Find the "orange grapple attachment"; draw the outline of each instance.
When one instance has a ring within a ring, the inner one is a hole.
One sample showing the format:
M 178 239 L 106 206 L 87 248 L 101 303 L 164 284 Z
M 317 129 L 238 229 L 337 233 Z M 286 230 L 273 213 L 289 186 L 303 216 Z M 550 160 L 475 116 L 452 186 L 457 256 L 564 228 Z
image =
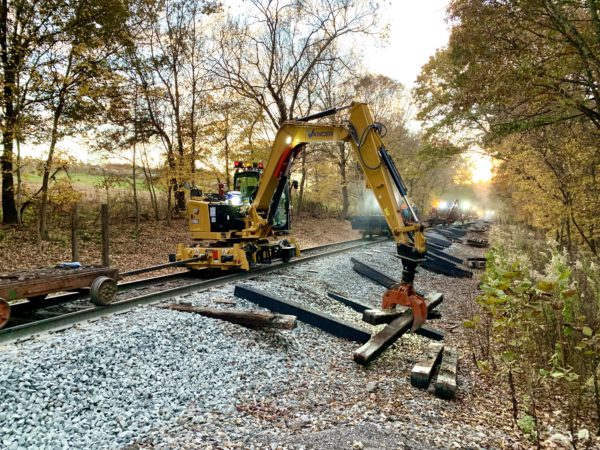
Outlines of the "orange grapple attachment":
M 426 321 L 428 312 L 426 303 L 424 298 L 416 293 L 412 284 L 406 283 L 400 283 L 400 284 L 393 286 L 384 293 L 382 303 L 382 309 L 390 309 L 397 305 L 407 306 L 411 308 L 413 316 L 412 332 L 421 327 Z

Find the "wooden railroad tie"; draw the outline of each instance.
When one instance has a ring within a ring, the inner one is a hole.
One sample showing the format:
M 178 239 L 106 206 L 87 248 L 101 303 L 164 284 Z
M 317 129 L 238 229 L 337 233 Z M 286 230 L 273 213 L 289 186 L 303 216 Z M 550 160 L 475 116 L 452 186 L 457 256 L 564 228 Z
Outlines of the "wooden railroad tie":
M 311 307 L 292 300 L 283 299 L 279 297 L 260 290 L 247 285 L 238 283 L 235 287 L 234 294 L 237 297 L 243 298 L 272 311 L 284 314 L 291 314 L 296 316 L 299 320 L 336 336 L 346 339 L 362 343 L 369 341 L 371 335 L 364 329 L 350 323 L 338 319 L 331 315 L 319 311 Z
M 354 310 L 360 313 L 364 312 L 364 311 L 372 308 L 372 306 L 368 304 L 349 298 L 339 293 L 329 291 L 327 294 L 329 297 L 340 302 Z
M 468 267 L 474 268 L 477 269 L 485 269 L 486 267 L 486 258 L 482 257 L 471 257 L 467 258 L 467 263 Z
M 457 371 L 458 357 L 456 349 L 446 347 L 443 352 L 443 356 L 438 374 L 434 384 L 436 396 L 446 399 L 451 399 L 455 397 L 457 390 Z
M 411 330 L 413 319 L 412 314 L 409 309 L 405 314 L 400 316 L 393 320 L 379 332 L 372 336 L 370 340 L 354 352 L 354 361 L 362 365 L 366 365 L 374 360 L 404 334 Z M 427 295 L 426 299 L 428 311 L 430 311 L 437 306 L 443 301 L 443 295 L 439 293 Z
M 421 360 L 417 362 L 411 371 L 411 384 L 418 388 L 426 389 L 429 385 L 435 370 L 441 359 L 444 348 L 444 345 L 439 343 L 430 343 L 425 354 Z
M 296 317 L 292 315 L 275 314 L 263 311 L 230 309 L 225 309 L 206 307 L 197 307 L 187 304 L 164 304 L 155 306 L 158 308 L 190 313 L 196 313 L 208 317 L 223 320 L 251 328 L 263 328 L 292 329 L 296 327 Z
M 388 311 L 376 309 L 372 309 L 372 306 L 349 298 L 341 294 L 334 292 L 328 292 L 327 295 L 331 298 L 337 300 L 362 314 L 362 320 L 367 323 L 374 325 L 386 324 L 391 322 L 402 315 L 406 314 L 408 308 L 400 306 L 396 306 L 396 308 Z M 417 334 L 434 340 L 441 341 L 444 337 L 444 332 L 425 325 L 414 332 Z M 432 305 L 432 309 L 439 304 L 439 303 Z
M 435 394 L 439 397 L 445 399 L 451 399 L 455 397 L 457 390 L 457 369 L 458 357 L 457 352 L 454 348 L 446 347 L 438 343 L 431 343 L 422 359 L 416 363 L 411 372 L 411 384 L 418 388 L 427 389 L 435 374 L 435 379 L 433 383 Z
M 428 254 L 430 254 L 441 257 L 444 259 L 449 261 L 455 264 L 464 264 L 465 260 L 449 254 L 440 249 L 435 246 L 430 246 L 428 242 L 427 249 Z
M 366 264 L 352 257 L 351 261 L 353 264 L 353 270 L 377 283 L 386 288 L 389 289 L 398 283 L 398 281 L 373 268 Z
M 432 243 L 443 248 L 447 248 L 451 246 L 452 242 L 445 237 L 439 234 L 428 233 L 424 233 L 426 234 L 427 244 Z

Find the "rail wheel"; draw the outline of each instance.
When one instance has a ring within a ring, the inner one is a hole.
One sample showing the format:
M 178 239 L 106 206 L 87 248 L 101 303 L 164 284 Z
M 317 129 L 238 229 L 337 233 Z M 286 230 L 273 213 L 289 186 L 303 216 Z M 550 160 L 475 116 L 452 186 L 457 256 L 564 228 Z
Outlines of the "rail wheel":
M 90 287 L 91 300 L 93 304 L 101 306 L 109 305 L 116 299 L 117 293 L 117 283 L 112 279 L 105 276 L 100 276 L 93 281 Z
M 10 305 L 7 301 L 2 298 L 0 298 L 0 329 L 4 327 L 8 322 L 10 317 L 11 311 Z

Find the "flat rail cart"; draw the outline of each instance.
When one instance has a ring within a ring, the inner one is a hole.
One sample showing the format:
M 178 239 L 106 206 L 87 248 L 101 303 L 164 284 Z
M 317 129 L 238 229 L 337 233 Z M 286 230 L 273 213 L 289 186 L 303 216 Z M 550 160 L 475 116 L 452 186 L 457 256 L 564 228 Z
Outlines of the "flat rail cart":
M 117 268 L 85 266 L 74 268 L 68 268 L 57 267 L 11 272 L 0 272 L 0 328 L 4 327 L 9 320 L 11 311 L 9 302 L 21 299 L 27 299 L 33 302 L 42 301 L 51 293 L 70 291 L 77 291 L 85 288 L 89 288 L 92 303 L 102 306 L 113 303 L 117 296 L 117 282 L 120 278 Z

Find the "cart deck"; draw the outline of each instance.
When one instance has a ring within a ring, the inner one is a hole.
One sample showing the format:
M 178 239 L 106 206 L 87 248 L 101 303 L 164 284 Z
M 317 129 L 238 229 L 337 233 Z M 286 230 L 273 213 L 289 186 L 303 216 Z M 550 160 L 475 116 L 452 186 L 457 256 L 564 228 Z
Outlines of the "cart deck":
M 51 293 L 76 290 L 90 287 L 92 302 L 99 305 L 106 305 L 115 300 L 117 291 L 116 284 L 119 278 L 118 269 L 105 267 L 88 267 L 75 268 L 48 268 L 11 272 L 0 272 L 0 329 L 6 324 L 10 315 L 10 307 L 7 301 L 13 301 L 19 299 L 28 299 L 32 301 L 41 300 Z

